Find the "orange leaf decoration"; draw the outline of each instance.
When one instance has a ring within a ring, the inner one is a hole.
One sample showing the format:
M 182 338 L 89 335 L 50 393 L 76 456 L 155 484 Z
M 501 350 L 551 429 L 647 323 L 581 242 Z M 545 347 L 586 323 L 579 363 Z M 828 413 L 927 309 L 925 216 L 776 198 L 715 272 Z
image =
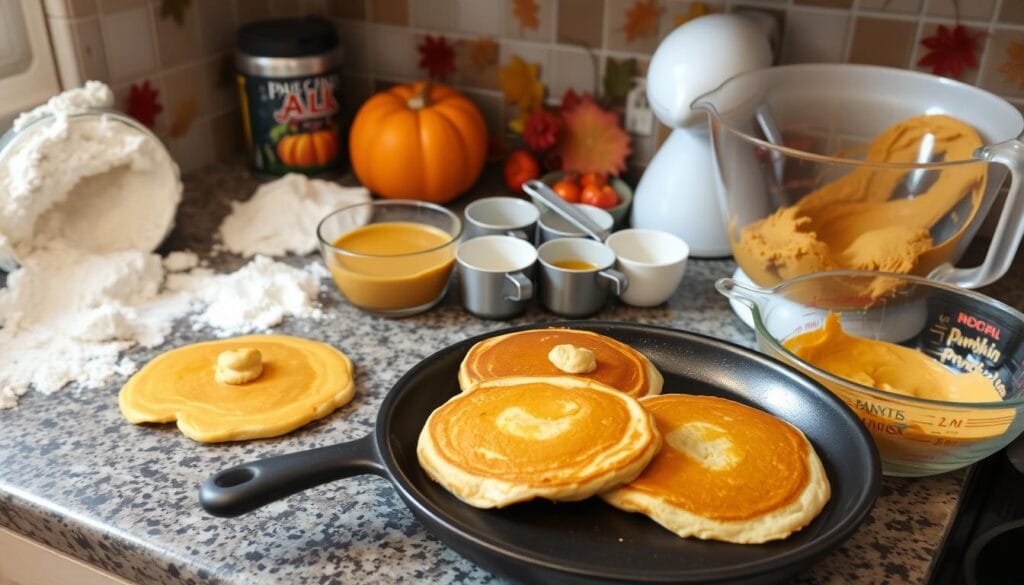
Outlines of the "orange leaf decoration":
M 490 37 L 482 37 L 475 40 L 471 41 L 469 48 L 469 59 L 473 66 L 478 70 L 483 70 L 497 62 L 498 54 L 498 44 Z
M 637 0 L 627 11 L 623 28 L 625 32 L 627 42 L 630 42 L 638 38 L 657 34 L 660 9 L 655 0 Z
M 631 152 L 630 145 L 630 137 L 620 125 L 618 115 L 612 111 L 606 111 L 591 100 L 583 100 L 570 111 L 564 114 L 565 134 L 560 150 L 564 168 L 586 173 L 590 172 L 616 175 L 626 169 L 626 159 Z
M 998 70 L 1006 76 L 1007 80 L 1016 83 L 1018 87 L 1024 88 L 1024 43 L 1020 42 L 1010 41 L 1006 49 L 1007 59 L 999 65 Z
M 539 21 L 538 14 L 539 8 L 534 0 L 514 0 L 514 4 L 513 9 L 514 15 L 522 27 L 535 30 L 539 28 Z
M 197 101 L 194 96 L 190 96 L 182 102 L 176 107 L 174 118 L 170 125 L 168 132 L 171 137 L 179 137 L 185 135 L 188 131 L 195 117 L 197 109 Z
M 543 84 L 538 80 L 539 65 L 526 62 L 516 55 L 512 55 L 509 64 L 500 69 L 500 86 L 507 102 L 516 104 L 521 116 L 530 112 L 540 106 L 543 101 L 544 91 Z
M 677 27 L 701 16 L 707 15 L 709 11 L 708 7 L 703 2 L 697 1 L 691 3 L 687 13 L 677 15 L 674 19 L 674 25 Z

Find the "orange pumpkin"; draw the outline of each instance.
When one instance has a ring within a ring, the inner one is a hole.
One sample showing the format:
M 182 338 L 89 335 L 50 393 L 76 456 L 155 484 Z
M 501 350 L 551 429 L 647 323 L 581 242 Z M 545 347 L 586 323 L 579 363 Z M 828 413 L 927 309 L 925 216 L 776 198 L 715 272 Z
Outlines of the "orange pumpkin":
M 336 130 L 321 130 L 310 133 L 291 134 L 284 137 L 278 142 L 276 150 L 280 161 L 287 166 L 298 167 L 324 166 L 334 160 L 338 152 L 338 142 Z
M 395 86 L 373 96 L 358 110 L 351 128 L 349 142 L 352 167 L 359 180 L 372 191 L 385 198 L 409 198 L 441 203 L 448 202 L 470 188 L 481 173 L 487 154 L 488 135 L 484 119 L 474 104 L 452 88 L 439 84 L 419 83 Z

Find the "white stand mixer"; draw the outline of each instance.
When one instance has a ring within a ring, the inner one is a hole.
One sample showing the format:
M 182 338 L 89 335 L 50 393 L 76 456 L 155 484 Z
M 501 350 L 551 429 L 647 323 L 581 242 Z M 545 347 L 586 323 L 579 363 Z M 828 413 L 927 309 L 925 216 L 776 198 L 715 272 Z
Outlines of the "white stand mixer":
M 659 229 L 677 235 L 689 244 L 692 257 L 722 257 L 731 255 L 723 216 L 716 193 L 712 151 L 705 114 L 691 110 L 691 104 L 700 96 L 716 88 L 731 76 L 772 65 L 772 52 L 769 39 L 775 23 L 733 14 L 712 14 L 695 19 L 680 26 L 664 39 L 652 57 L 647 76 L 647 97 L 653 111 L 661 122 L 674 129 L 648 165 L 637 186 L 631 212 L 631 226 L 639 228 Z

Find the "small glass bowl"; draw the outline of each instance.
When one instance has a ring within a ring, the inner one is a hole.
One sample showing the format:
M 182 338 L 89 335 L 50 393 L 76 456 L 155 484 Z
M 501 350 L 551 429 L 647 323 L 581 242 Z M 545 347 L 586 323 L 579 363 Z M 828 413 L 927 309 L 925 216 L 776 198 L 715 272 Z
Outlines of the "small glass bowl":
M 885 475 L 914 477 L 938 474 L 967 466 L 1005 447 L 1024 430 L 1024 313 L 984 295 L 915 276 L 859 271 L 833 271 L 804 275 L 787 280 L 767 290 L 725 278 L 715 285 L 722 294 L 751 307 L 760 350 L 812 377 L 840 397 L 862 420 L 878 446 Z M 844 330 L 851 335 L 894 343 L 920 351 L 955 372 L 979 371 L 991 379 L 1002 397 L 1002 401 L 967 403 L 916 398 L 867 386 L 834 375 L 799 358 L 783 345 L 786 341 L 806 331 L 820 328 L 829 313 L 839 313 Z
M 455 252 L 463 231 L 463 225 L 458 216 L 442 206 L 416 200 L 377 200 L 341 208 L 331 213 L 319 223 L 317 234 L 322 257 L 341 293 L 353 305 L 368 312 L 388 317 L 405 317 L 426 311 L 440 302 L 446 293 L 455 259 Z M 339 241 L 352 232 L 375 226 L 380 232 L 373 237 L 377 245 L 400 246 L 394 251 L 371 252 L 366 248 L 368 239 L 362 238 L 357 251 L 347 247 L 356 243 Z M 417 224 L 426 230 L 417 235 L 415 226 L 410 234 L 408 224 Z M 382 230 L 405 230 L 387 233 Z M 428 243 L 436 238 L 437 244 Z M 393 224 L 382 228 L 380 224 Z

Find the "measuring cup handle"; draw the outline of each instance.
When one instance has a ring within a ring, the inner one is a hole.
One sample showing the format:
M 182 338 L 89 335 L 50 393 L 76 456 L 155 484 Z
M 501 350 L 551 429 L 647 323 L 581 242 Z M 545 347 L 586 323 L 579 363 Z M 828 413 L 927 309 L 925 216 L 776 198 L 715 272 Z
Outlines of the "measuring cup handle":
M 1024 234 L 1024 196 L 1021 192 L 1024 179 L 1024 143 L 1019 138 L 983 147 L 974 152 L 976 158 L 1005 165 L 1011 173 L 1011 181 L 1005 204 L 982 264 L 971 268 L 955 268 L 948 264 L 940 265 L 928 277 L 965 288 L 980 288 L 997 280 L 1009 270 L 1021 239 Z
M 598 272 L 598 275 L 607 279 L 612 283 L 613 291 L 617 296 L 621 296 L 628 288 L 628 279 L 625 274 L 613 269 L 606 269 Z
M 521 272 L 505 273 L 506 282 L 511 283 L 512 291 L 506 296 L 506 300 L 519 301 L 527 300 L 533 297 L 533 282 Z

